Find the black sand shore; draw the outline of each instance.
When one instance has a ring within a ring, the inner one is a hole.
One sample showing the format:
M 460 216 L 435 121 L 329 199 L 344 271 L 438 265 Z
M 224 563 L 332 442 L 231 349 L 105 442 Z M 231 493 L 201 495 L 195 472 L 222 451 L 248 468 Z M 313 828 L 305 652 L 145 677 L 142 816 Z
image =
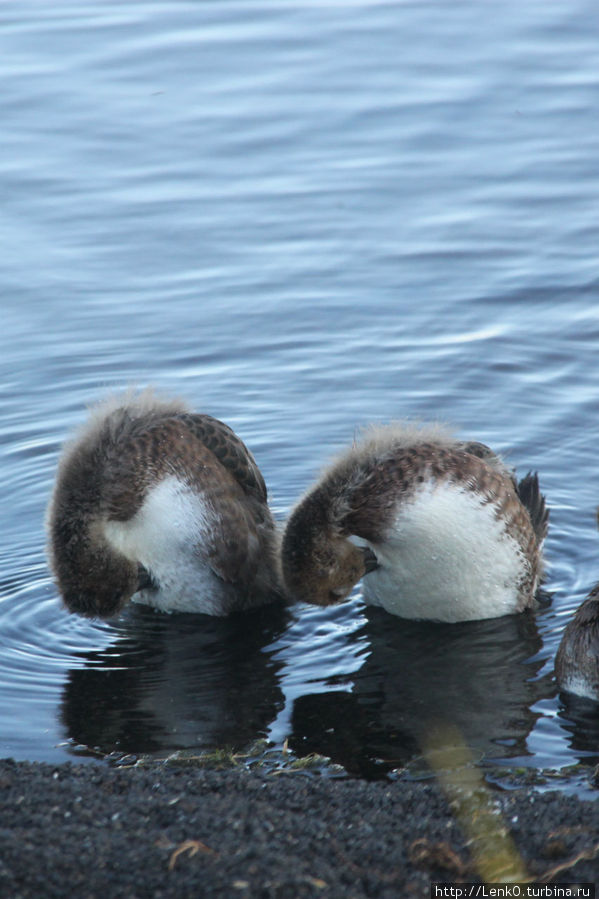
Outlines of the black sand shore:
M 266 775 L 239 768 L 223 771 L 152 764 L 141 768 L 115 769 L 99 764 L 56 765 L 0 761 L 0 897 L 76 897 L 83 899 L 110 899 L 140 897 L 378 897 L 429 896 L 431 881 L 480 882 L 473 860 L 472 847 L 459 827 L 440 788 L 435 783 L 377 782 L 323 778 L 288 772 Z M 499 826 L 505 823 L 530 877 L 553 884 L 599 882 L 599 803 L 558 794 L 520 789 L 489 794 Z

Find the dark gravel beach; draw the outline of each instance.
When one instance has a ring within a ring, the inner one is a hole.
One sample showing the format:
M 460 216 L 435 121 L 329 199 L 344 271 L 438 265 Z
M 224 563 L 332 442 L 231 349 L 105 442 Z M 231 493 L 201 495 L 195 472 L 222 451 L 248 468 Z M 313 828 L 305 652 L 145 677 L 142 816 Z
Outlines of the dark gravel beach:
M 129 897 L 372 897 L 429 896 L 431 881 L 480 881 L 473 859 L 472 844 L 462 832 L 441 789 L 435 783 L 377 782 L 319 777 L 298 772 L 258 773 L 239 767 L 223 771 L 155 764 L 119 770 L 100 764 L 56 765 L 0 761 L 1 821 L 0 894 L 3 898 L 76 896 L 82 899 Z M 489 793 L 493 819 L 510 834 L 529 876 L 553 884 L 599 882 L 599 803 L 558 794 L 521 789 Z

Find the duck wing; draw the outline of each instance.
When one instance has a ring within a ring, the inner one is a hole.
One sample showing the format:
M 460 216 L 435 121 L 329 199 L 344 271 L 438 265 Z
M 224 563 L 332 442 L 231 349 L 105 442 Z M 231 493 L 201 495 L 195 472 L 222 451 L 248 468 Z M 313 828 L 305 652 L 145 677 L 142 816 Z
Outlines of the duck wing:
M 274 528 L 266 500 L 266 487 L 254 459 L 239 438 L 223 423 L 209 416 L 183 413 L 154 421 L 147 425 L 137 424 L 125 440 L 117 442 L 112 448 L 110 465 L 105 468 L 104 483 L 108 518 L 125 522 L 138 511 L 152 487 L 163 478 L 173 475 L 197 491 L 205 504 L 208 526 L 203 526 L 201 540 L 196 551 L 221 579 L 235 585 L 251 585 L 264 558 L 264 549 Z
M 184 413 L 177 416 L 178 420 L 183 422 L 192 434 L 203 443 L 232 475 L 245 492 L 263 502 L 267 501 L 267 488 L 263 477 L 254 458 L 246 446 L 230 427 L 221 421 L 205 414 Z

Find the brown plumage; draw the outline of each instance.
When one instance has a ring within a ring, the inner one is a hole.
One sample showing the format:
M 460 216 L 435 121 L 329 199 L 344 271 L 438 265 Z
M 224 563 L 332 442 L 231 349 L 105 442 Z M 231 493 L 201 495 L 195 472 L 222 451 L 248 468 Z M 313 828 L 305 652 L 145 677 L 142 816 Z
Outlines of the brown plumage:
M 324 604 L 340 601 L 363 576 L 365 599 L 401 616 L 431 618 L 448 621 L 493 617 L 532 606 L 542 569 L 541 546 L 546 533 L 548 515 L 536 475 L 529 475 L 518 484 L 497 455 L 481 443 L 457 441 L 444 429 L 435 425 L 394 425 L 374 428 L 335 461 L 294 510 L 285 529 L 282 547 L 283 572 L 288 591 L 297 599 Z
M 207 415 L 192 414 L 178 401 L 162 400 L 147 392 L 103 403 L 93 415 L 79 436 L 64 450 L 47 516 L 49 559 L 66 607 L 86 615 L 111 616 L 138 592 L 136 599 L 161 608 L 223 614 L 273 599 L 279 587 L 276 528 L 268 507 L 266 485 L 251 453 L 227 425 Z
M 599 701 L 599 583 L 592 590 L 576 611 L 575 615 L 565 628 L 555 660 L 555 673 L 558 685 L 562 690 L 591 699 Z

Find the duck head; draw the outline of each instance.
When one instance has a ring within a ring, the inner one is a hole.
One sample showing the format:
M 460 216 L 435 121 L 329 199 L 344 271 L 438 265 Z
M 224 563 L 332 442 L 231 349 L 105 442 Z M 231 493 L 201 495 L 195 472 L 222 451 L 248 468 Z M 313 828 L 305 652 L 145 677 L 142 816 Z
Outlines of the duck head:
M 304 501 L 293 513 L 285 530 L 282 546 L 282 560 L 283 574 L 287 591 L 293 599 L 323 606 L 338 603 L 345 599 L 359 580 L 366 574 L 378 567 L 376 556 L 369 547 L 355 545 L 349 534 L 345 534 L 324 517 L 316 504 Z

